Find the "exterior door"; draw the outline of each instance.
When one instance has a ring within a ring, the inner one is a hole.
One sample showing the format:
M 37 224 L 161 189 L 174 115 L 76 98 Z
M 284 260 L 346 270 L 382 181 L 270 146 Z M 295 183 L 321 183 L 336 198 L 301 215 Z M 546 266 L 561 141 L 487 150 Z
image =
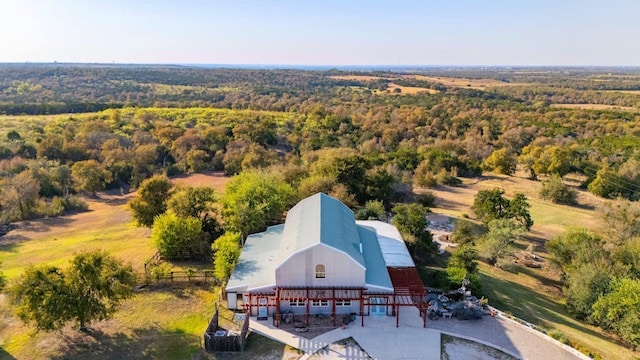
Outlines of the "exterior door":
M 258 299 L 258 318 L 262 318 L 266 319 L 268 316 L 268 310 L 267 303 L 268 305 L 268 300 L 266 297 L 262 297 Z
M 386 299 L 384 298 L 370 298 L 370 315 L 386 315 Z

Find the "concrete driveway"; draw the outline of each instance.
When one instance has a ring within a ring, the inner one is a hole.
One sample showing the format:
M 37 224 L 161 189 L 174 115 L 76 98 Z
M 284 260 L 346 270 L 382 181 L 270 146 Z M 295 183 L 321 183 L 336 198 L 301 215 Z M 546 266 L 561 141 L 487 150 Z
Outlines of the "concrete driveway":
M 360 317 L 345 329 L 338 328 L 309 340 L 273 327 L 271 321 L 251 321 L 251 330 L 307 352 L 301 359 L 317 358 L 344 359 L 367 359 L 366 354 L 375 359 L 396 360 L 414 359 L 427 360 L 441 360 L 441 333 L 474 341 L 494 348 L 520 359 L 588 360 L 588 357 L 536 331 L 508 319 L 498 317 L 494 318 L 487 316 L 480 320 L 464 321 L 453 319 L 442 319 L 427 322 L 427 328 L 422 328 L 422 322 L 416 307 L 402 307 L 400 313 L 400 326 L 396 328 L 396 318 L 389 316 L 367 316 L 364 320 L 364 327 L 360 327 Z M 364 351 L 348 346 L 337 350 L 326 350 L 330 344 L 350 337 L 354 339 Z M 323 349 L 326 349 L 314 356 L 311 355 Z

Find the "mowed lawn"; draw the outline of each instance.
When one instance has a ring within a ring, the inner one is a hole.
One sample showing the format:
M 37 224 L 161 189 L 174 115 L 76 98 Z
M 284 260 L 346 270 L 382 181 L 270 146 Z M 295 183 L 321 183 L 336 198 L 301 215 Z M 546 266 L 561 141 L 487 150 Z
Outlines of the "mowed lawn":
M 78 331 L 70 325 L 60 332 L 44 333 L 35 333 L 32 328 L 25 326 L 13 313 L 6 295 L 0 293 L 0 359 L 167 359 L 216 358 L 229 359 L 234 357 L 217 357 L 200 351 L 202 335 L 213 313 L 220 294 L 220 288 L 196 288 L 142 290 L 126 301 L 112 319 L 91 324 L 91 332 L 87 334 Z M 18 224 L 16 228 L 0 239 L 0 257 L 2 270 L 7 276 L 10 282 L 21 274 L 27 266 L 46 263 L 66 267 L 76 252 L 93 249 L 103 249 L 120 259 L 131 263 L 136 270 L 142 271 L 144 262 L 157 251 L 151 241 L 149 229 L 136 227 L 125 203 L 136 194 L 103 194 L 87 199 L 89 211 L 57 218 L 36 220 Z M 221 194 L 228 179 L 220 174 L 199 174 L 172 179 L 174 183 L 212 186 Z M 295 355 L 284 346 L 253 335 L 250 342 L 261 353 L 281 359 L 284 354 Z M 257 353 L 247 352 L 254 358 Z M 173 264 L 179 268 L 185 264 Z M 193 264 L 200 267 L 205 265 Z
M 534 269 L 517 266 L 513 272 L 506 271 L 481 263 L 480 272 L 483 283 L 485 295 L 489 300 L 489 304 L 548 330 L 556 329 L 566 336 L 575 346 L 586 352 L 590 351 L 601 356 L 602 359 L 627 359 L 640 358 L 640 354 L 620 345 L 613 336 L 604 333 L 598 328 L 573 319 L 566 309 L 562 297 L 562 286 L 558 273 L 551 265 L 545 247 L 545 242 L 571 227 L 583 227 L 596 231 L 604 226 L 599 210 L 605 201 L 583 191 L 579 191 L 578 201 L 580 206 L 574 207 L 555 204 L 541 199 L 538 194 L 540 189 L 540 182 L 532 181 L 520 176 L 510 177 L 499 175 L 492 175 L 466 181 L 461 187 L 442 186 L 431 190 L 438 198 L 438 207 L 432 211 L 452 215 L 474 217 L 471 207 L 477 191 L 498 188 L 504 189 L 506 196 L 512 196 L 516 191 L 525 193 L 531 205 L 530 212 L 535 224 L 525 238 L 520 240 L 515 244 L 518 249 L 523 250 L 532 242 L 535 246 L 536 254 L 544 260 L 543 269 Z

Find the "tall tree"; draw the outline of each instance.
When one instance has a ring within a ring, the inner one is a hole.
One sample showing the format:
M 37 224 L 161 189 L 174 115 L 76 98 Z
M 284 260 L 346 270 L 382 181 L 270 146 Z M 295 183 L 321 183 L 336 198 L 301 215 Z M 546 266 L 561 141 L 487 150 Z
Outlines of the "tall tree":
M 472 209 L 479 219 L 486 224 L 493 220 L 507 217 L 509 205 L 509 201 L 503 197 L 505 191 L 498 189 L 492 189 L 490 190 L 483 190 L 479 191 L 474 198 L 474 202 L 472 206 Z
M 67 309 L 69 318 L 76 321 L 80 329 L 84 329 L 91 321 L 108 319 L 117 309 L 122 302 L 133 295 L 133 291 L 136 281 L 131 265 L 125 265 L 120 261 L 105 252 L 99 251 L 94 251 L 77 254 L 72 261 L 72 265 L 67 274 L 67 284 L 73 304 Z
M 288 184 L 271 174 L 263 172 L 251 171 L 242 173 L 234 177 L 227 183 L 224 194 L 221 199 L 223 217 L 225 221 L 225 229 L 241 233 L 244 239 L 249 234 L 260 230 L 282 220 L 284 212 L 292 202 L 294 193 L 292 188 Z
M 178 186 L 173 192 L 167 203 L 167 208 L 180 217 L 193 217 L 202 219 L 204 215 L 213 210 L 213 205 L 216 199 L 214 188 L 203 186 L 190 187 L 192 186 Z
M 485 169 L 499 173 L 507 175 L 511 175 L 515 172 L 517 163 L 517 158 L 510 150 L 506 148 L 502 148 L 494 151 L 485 161 L 484 164 Z
M 217 279 L 225 283 L 227 282 L 236 264 L 241 252 L 240 247 L 241 237 L 240 233 L 227 232 L 216 240 L 213 245 L 212 248 L 214 256 L 214 273 Z
M 593 306 L 593 317 L 604 327 L 615 331 L 624 339 L 636 347 L 640 346 L 640 280 L 627 278 L 623 278 L 612 282 L 611 291 L 597 300 Z
M 512 253 L 512 245 L 518 237 L 524 235 L 524 228 L 510 219 L 496 219 L 488 223 L 488 232 L 478 240 L 478 249 L 479 255 L 485 259 L 490 264 L 494 265 L 501 259 Z
M 81 330 L 85 330 L 87 325 L 92 321 L 107 319 L 115 312 L 122 301 L 132 296 L 135 283 L 135 277 L 131 265 L 125 265 L 105 252 L 96 251 L 78 254 L 73 258 L 71 267 L 66 271 L 53 266 L 28 267 L 25 272 L 9 290 L 13 301 L 17 306 L 17 314 L 25 323 L 33 323 L 37 330 L 47 331 L 60 329 L 69 322 L 76 322 Z
M 167 208 L 167 201 L 170 196 L 171 184 L 169 180 L 166 176 L 157 175 L 142 182 L 138 190 L 138 196 L 131 200 L 128 205 L 132 211 L 134 219 L 140 226 L 151 227 L 155 217 L 165 212 Z
M 507 218 L 514 220 L 522 226 L 527 230 L 530 230 L 533 225 L 533 221 L 530 215 L 529 211 L 530 205 L 526 196 L 522 193 L 516 193 L 513 198 L 509 202 L 509 206 L 507 214 Z
M 112 173 L 101 166 L 96 160 L 87 160 L 74 163 L 71 170 L 76 189 L 82 191 L 86 191 L 95 195 L 97 191 L 105 189 L 107 184 L 112 180 Z
M 392 210 L 394 217 L 393 222 L 403 236 L 414 256 L 424 260 L 435 253 L 436 249 L 432 240 L 432 234 L 426 229 L 429 223 L 426 217 L 428 209 L 419 204 L 403 204 L 395 206 Z
M 205 240 L 202 228 L 202 222 L 199 218 L 189 217 L 182 218 L 172 213 L 166 213 L 160 215 L 155 218 L 151 237 L 163 258 L 171 260 L 178 259 L 192 258 L 197 255 L 202 255 L 205 250 Z

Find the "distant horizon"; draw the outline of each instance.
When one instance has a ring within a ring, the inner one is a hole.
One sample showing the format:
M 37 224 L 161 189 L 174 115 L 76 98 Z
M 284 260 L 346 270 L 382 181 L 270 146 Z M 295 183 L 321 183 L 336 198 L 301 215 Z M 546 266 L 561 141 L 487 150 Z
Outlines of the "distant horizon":
M 138 62 L 76 62 L 44 61 L 26 61 L 22 62 L 0 62 L 0 65 L 64 65 L 79 66 L 83 65 L 100 66 L 168 66 L 185 67 L 216 68 L 261 69 L 303 69 L 307 68 L 338 69 L 374 69 L 387 68 L 408 69 L 429 68 L 440 69 L 444 68 L 461 69 L 481 69 L 485 68 L 489 69 L 528 68 L 574 68 L 578 69 L 599 68 L 606 69 L 627 68 L 640 69 L 640 65 L 577 65 L 567 64 L 533 65 L 511 64 L 478 64 L 474 65 L 452 64 L 342 64 L 315 64 L 275 63 L 271 64 L 233 63 L 180 63 L 160 62 L 156 63 Z
M 0 62 L 13 63 L 29 62 L 155 64 L 237 64 L 255 66 L 395 66 L 491 66 L 530 66 L 625 67 L 640 66 L 640 47 L 632 46 L 640 36 L 640 1 L 630 0 L 533 1 L 475 0 L 440 1 L 436 0 L 404 0 L 392 3 L 387 0 L 328 0 L 313 2 L 290 0 L 245 0 L 238 2 L 219 0 L 150 1 L 102 0 L 61 0 L 53 2 L 44 0 L 21 0 L 3 2 L 3 19 L 0 23 Z

